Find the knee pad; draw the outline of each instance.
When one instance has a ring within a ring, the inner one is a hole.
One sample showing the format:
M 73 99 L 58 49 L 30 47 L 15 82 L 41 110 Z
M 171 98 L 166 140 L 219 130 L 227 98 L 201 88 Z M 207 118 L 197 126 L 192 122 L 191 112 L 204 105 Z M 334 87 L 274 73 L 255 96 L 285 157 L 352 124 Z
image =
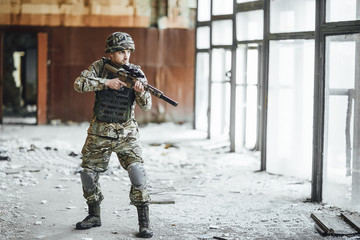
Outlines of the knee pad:
M 137 162 L 132 164 L 128 167 L 128 172 L 130 180 L 132 184 L 135 189 L 140 190 L 144 189 L 146 185 L 146 173 L 142 163 Z
M 81 173 L 81 179 L 83 187 L 86 192 L 91 192 L 95 190 L 96 188 L 96 183 L 98 180 L 98 173 L 95 172 L 91 170 L 84 169 Z

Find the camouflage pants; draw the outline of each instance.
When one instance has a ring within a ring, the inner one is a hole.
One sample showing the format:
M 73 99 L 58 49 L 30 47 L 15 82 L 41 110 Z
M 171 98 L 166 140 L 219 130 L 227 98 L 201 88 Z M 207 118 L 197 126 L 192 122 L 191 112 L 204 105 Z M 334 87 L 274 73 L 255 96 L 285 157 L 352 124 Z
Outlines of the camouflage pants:
M 138 131 L 137 126 L 130 126 L 129 128 L 125 128 L 121 134 L 119 134 L 119 138 L 113 138 L 98 136 L 99 135 L 88 134 L 87 138 L 82 150 L 82 163 L 83 171 L 81 175 L 84 197 L 89 205 L 100 204 L 104 198 L 102 194 L 99 179 L 100 174 L 108 169 L 109 160 L 112 152 L 115 152 L 122 167 L 128 171 L 128 167 L 133 163 L 137 163 L 138 162 L 143 163 L 143 159 L 141 157 L 142 150 L 138 140 Z M 133 186 L 131 186 L 129 197 L 131 201 L 134 205 L 140 205 L 150 200 L 146 186 L 142 190 L 137 189 Z

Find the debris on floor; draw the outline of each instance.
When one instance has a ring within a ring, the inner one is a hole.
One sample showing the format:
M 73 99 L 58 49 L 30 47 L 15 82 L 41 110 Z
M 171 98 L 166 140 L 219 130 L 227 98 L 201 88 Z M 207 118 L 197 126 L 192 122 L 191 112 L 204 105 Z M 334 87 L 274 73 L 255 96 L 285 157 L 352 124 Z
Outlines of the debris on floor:
M 350 214 L 342 213 L 339 215 L 332 216 L 321 214 L 317 214 L 311 213 L 310 217 L 316 222 L 314 226 L 317 231 L 320 235 L 325 236 L 338 236 L 336 237 L 346 236 L 350 237 L 353 236 L 360 235 L 360 218 L 354 214 Z

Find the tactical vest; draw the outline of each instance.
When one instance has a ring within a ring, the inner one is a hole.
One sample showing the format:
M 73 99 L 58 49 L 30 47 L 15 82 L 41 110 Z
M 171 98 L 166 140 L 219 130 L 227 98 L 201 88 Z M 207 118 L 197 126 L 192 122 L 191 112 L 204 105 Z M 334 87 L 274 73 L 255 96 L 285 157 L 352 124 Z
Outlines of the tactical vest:
M 121 123 L 125 122 L 131 118 L 132 106 L 135 100 L 135 94 L 133 89 L 123 87 L 118 90 L 107 89 L 95 92 L 96 94 L 96 98 L 94 108 L 93 110 L 97 120 L 109 123 Z M 111 73 L 107 78 L 109 79 L 114 78 Z

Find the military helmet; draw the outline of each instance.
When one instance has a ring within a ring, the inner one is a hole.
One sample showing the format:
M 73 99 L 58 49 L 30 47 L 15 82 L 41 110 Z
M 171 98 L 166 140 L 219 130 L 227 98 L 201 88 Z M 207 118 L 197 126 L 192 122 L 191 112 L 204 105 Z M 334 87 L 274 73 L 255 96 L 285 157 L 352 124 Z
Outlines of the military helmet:
M 134 51 L 135 49 L 135 45 L 130 35 L 126 33 L 122 32 L 115 32 L 111 34 L 107 37 L 105 48 L 105 53 L 110 53 L 123 50 L 127 50 Z

